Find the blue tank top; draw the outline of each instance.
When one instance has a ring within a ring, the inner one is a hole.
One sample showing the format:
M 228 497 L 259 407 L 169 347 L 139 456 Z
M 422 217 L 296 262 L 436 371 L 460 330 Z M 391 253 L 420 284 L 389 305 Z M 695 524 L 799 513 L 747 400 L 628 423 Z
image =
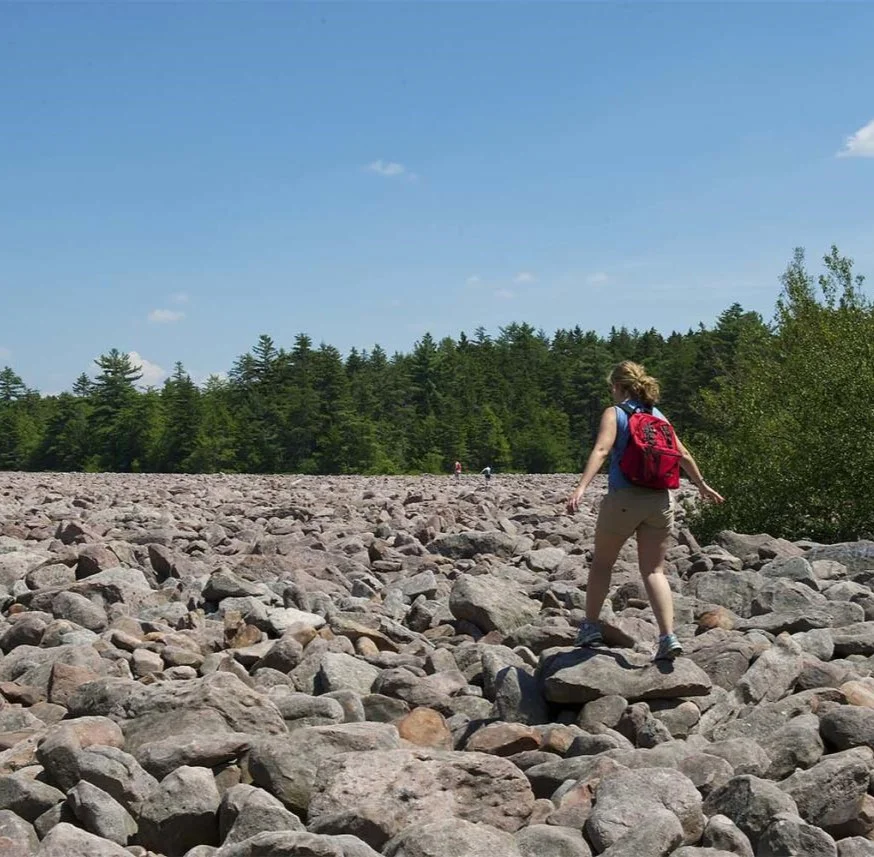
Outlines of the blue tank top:
M 629 438 L 629 417 L 621 407 L 615 406 L 617 418 L 617 433 L 611 453 L 608 475 L 608 491 L 612 492 L 620 489 L 633 487 L 621 471 L 619 463 L 626 448 Z M 646 406 L 641 402 L 633 399 L 628 399 L 624 403 L 634 408 Z M 667 419 L 658 408 L 652 407 L 652 413 L 662 419 Z

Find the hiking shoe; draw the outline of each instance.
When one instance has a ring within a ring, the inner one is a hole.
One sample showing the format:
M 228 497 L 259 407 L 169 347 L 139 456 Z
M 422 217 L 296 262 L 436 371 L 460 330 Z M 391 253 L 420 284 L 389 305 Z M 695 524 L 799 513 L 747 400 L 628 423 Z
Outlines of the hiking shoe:
M 578 647 L 590 647 L 603 645 L 603 639 L 599 622 L 586 619 L 580 625 L 575 641 L 574 645 Z
M 674 634 L 660 635 L 658 648 L 653 658 L 654 661 L 667 660 L 673 660 L 684 652 L 678 638 Z

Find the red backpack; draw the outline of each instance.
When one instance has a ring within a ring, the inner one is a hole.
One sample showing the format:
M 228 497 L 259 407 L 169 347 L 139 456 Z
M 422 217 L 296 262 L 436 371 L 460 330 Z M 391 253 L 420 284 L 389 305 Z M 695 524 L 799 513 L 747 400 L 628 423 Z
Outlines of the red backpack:
M 626 403 L 618 405 L 628 416 L 629 439 L 619 464 L 621 472 L 632 484 L 657 490 L 674 489 L 679 486 L 681 455 L 675 433 L 670 423 L 652 413 L 652 409 L 636 408 Z

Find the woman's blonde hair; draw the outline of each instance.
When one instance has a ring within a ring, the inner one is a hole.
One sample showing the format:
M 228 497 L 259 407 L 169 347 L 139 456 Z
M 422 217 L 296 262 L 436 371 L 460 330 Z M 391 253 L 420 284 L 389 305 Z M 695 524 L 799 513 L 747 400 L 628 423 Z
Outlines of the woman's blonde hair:
M 612 385 L 618 385 L 628 396 L 650 406 L 658 402 L 660 394 L 659 382 L 653 377 L 648 374 L 643 366 L 631 361 L 622 361 L 614 366 L 608 377 L 608 382 Z

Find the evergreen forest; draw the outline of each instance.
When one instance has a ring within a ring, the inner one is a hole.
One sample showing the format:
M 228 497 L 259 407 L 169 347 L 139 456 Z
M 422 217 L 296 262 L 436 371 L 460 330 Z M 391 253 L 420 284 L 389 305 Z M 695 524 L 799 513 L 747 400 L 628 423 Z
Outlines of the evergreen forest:
M 343 354 L 329 343 L 316 344 L 303 332 L 280 344 L 265 334 L 221 376 L 198 386 L 179 362 L 160 388 L 141 387 L 141 371 L 117 348 L 98 356 L 93 375 L 81 374 L 68 393 L 40 395 L 9 365 L 0 371 L 0 470 L 148 472 L 354 474 L 450 473 L 457 458 L 469 473 L 490 464 L 496 474 L 568 472 L 582 468 L 609 397 L 606 377 L 613 363 L 626 358 L 643 363 L 662 383 L 662 407 L 698 460 L 707 479 L 729 499 L 723 507 L 699 511 L 694 529 L 704 538 L 723 528 L 824 540 L 853 539 L 874 532 L 874 496 L 860 475 L 874 473 L 874 311 L 851 261 L 832 246 L 817 276 L 808 271 L 803 251 L 797 249 L 781 278 L 782 288 L 771 320 L 732 302 L 713 323 L 685 331 L 629 330 L 619 322 L 605 336 L 579 325 L 549 334 L 523 322 L 510 324 L 491 337 L 483 328 L 438 340 L 426 334 L 406 353 L 387 354 L 379 345 Z

